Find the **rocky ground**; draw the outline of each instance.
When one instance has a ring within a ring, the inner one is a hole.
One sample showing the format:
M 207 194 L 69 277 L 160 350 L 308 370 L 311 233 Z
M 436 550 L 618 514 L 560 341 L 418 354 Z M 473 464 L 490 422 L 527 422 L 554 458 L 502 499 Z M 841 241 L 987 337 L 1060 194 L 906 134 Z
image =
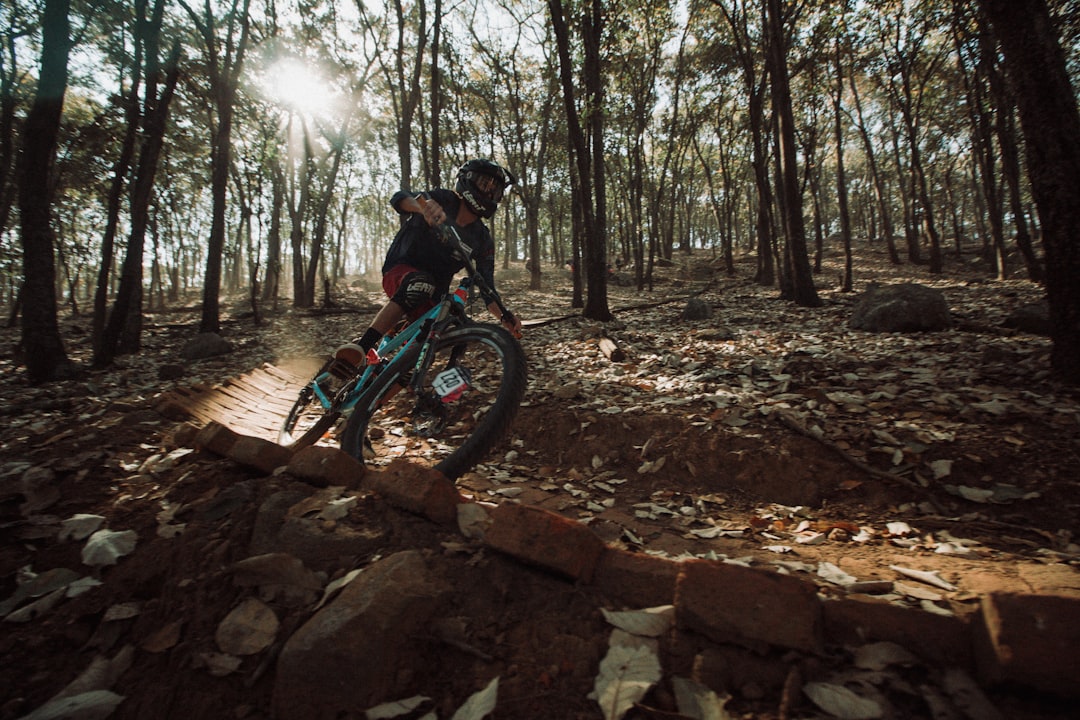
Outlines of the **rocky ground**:
M 529 323 L 523 341 L 530 365 L 530 391 L 506 442 L 457 486 L 478 501 L 532 504 L 587 523 L 608 545 L 670 558 L 713 558 L 795 574 L 818 583 L 823 596 L 843 595 L 854 580 L 895 604 L 964 617 L 988 591 L 1080 596 L 1079 396 L 1048 377 L 1048 340 L 1006 327 L 1009 316 L 1039 300 L 1039 288 L 1022 280 L 990 281 L 978 266 L 953 260 L 944 276 L 931 277 L 918 267 L 892 268 L 868 251 L 856 263 L 859 290 L 869 281 L 923 283 L 943 290 L 957 327 L 940 333 L 871 334 L 846 325 L 858 297 L 832 289 L 840 257 L 832 256 L 818 279 L 823 308 L 796 308 L 749 281 L 750 264 L 728 279 L 701 255 L 664 267 L 653 293 L 611 287 L 615 321 L 601 326 L 571 315 L 566 276 L 552 268 L 541 291 L 529 291 L 520 270 L 503 273 L 502 293 Z M 456 530 L 386 505 L 375 494 L 345 489 L 318 490 L 286 474 L 267 475 L 174 442 L 177 423 L 154 412 L 154 399 L 171 388 L 211 384 L 268 363 L 283 366 L 326 351 L 364 325 L 379 297 L 361 282 L 334 313 L 267 312 L 258 326 L 239 304 L 223 323 L 232 354 L 185 364 L 178 352 L 193 333 L 197 315 L 189 308 L 148 316 L 145 353 L 77 382 L 26 388 L 12 351 L 18 333 L 4 330 L 0 379 L 5 424 L 0 433 L 0 670 L 0 718 L 70 716 L 34 712 L 61 692 L 72 697 L 98 691 L 84 717 L 270 718 L 278 658 L 284 642 L 310 618 L 327 585 L 359 569 L 411 567 L 440 593 L 440 622 L 422 626 L 385 617 L 380 656 L 404 663 L 371 702 L 429 698 L 366 717 L 483 717 L 492 679 L 499 679 L 492 718 L 607 718 L 591 697 L 612 630 L 604 611 L 629 610 L 611 598 L 468 542 Z M 712 674 L 692 668 L 674 645 L 661 645 L 665 675 L 626 718 L 725 717 L 677 713 L 682 674 L 709 681 L 731 718 L 855 717 L 812 690 L 842 686 L 874 699 L 880 712 L 859 718 L 1074 717 L 1073 708 L 1052 694 L 1008 686 L 972 690 L 957 680 L 957 667 L 920 658 L 870 662 L 853 647 L 831 647 L 824 655 L 714 647 Z M 251 581 L 251 558 L 285 552 L 302 560 L 302 579 Z M 268 529 L 268 515 L 300 518 L 335 542 L 316 548 Z M 86 319 L 66 317 L 62 324 L 71 355 L 86 358 Z M 682 319 L 691 295 L 712 310 L 707 319 Z M 90 548 L 84 533 L 98 525 L 117 534 Z M 904 575 L 896 567 L 936 574 L 938 585 Z M 354 676 L 345 655 L 341 683 Z

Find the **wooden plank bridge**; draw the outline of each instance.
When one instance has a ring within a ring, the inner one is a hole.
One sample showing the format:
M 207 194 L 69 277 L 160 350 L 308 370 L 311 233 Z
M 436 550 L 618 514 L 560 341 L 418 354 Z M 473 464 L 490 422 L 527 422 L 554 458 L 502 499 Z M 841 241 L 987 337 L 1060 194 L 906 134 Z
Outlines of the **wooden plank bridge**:
M 201 384 L 167 391 L 156 400 L 155 407 L 161 414 L 176 420 L 189 420 L 200 425 L 215 421 L 239 433 L 276 441 L 280 426 L 295 400 L 301 385 L 308 380 L 317 368 L 318 361 L 312 359 L 310 363 L 299 363 L 294 367 L 281 367 L 268 364 L 216 385 Z

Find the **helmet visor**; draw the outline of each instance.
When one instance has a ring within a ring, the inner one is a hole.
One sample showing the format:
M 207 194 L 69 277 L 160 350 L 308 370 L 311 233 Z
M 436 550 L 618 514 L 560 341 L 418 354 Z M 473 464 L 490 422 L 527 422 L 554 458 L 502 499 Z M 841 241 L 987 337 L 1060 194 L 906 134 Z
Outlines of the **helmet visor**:
M 472 181 L 478 193 L 485 199 L 491 202 L 499 202 L 503 198 L 505 187 L 503 183 L 498 179 L 490 175 L 474 172 Z

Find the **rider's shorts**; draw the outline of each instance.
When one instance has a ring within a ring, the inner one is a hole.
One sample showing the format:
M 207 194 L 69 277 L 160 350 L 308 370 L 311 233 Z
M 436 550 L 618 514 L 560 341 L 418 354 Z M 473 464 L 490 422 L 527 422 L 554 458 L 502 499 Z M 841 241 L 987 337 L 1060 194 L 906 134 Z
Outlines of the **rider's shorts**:
M 389 298 L 406 310 L 411 319 L 417 318 L 435 305 L 436 281 L 431 274 L 406 264 L 401 264 L 393 267 L 383 275 L 383 290 Z

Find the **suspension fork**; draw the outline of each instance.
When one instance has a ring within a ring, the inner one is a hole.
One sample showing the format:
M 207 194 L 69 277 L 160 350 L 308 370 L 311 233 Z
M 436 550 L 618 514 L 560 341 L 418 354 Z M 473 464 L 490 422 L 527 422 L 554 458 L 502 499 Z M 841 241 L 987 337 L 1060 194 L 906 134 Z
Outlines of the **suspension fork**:
M 443 306 L 432 321 L 430 326 L 424 330 L 424 340 L 421 346 L 419 355 L 413 366 L 412 375 L 409 385 L 414 394 L 419 395 L 422 390 L 423 380 L 433 361 L 434 355 L 434 348 L 449 325 L 450 313 L 456 314 L 463 325 L 468 321 L 463 306 L 455 303 L 452 298 L 448 297 L 443 302 Z

